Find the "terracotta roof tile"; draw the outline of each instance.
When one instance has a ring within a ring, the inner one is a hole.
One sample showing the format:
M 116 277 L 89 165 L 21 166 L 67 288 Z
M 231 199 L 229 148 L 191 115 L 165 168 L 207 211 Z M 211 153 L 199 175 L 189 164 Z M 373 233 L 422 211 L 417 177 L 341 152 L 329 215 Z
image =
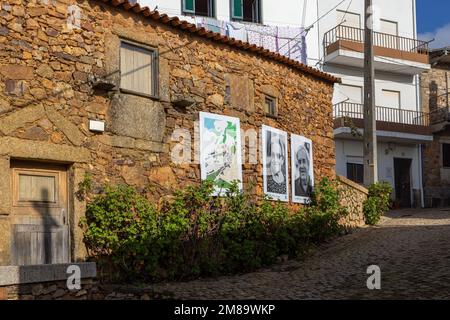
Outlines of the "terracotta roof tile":
M 115 7 L 119 7 L 127 11 L 132 11 L 143 16 L 180 30 L 201 36 L 245 51 L 249 51 L 254 53 L 285 64 L 289 66 L 329 82 L 336 83 L 340 83 L 341 79 L 329 74 L 316 69 L 294 60 L 288 58 L 278 53 L 273 52 L 267 49 L 232 38 L 207 30 L 203 27 L 199 28 L 195 25 L 183 20 L 181 20 L 177 17 L 170 17 L 165 14 L 161 14 L 157 11 L 152 11 L 147 7 L 142 7 L 138 4 L 132 4 L 127 1 L 129 0 L 97 0 L 97 1 L 110 4 Z

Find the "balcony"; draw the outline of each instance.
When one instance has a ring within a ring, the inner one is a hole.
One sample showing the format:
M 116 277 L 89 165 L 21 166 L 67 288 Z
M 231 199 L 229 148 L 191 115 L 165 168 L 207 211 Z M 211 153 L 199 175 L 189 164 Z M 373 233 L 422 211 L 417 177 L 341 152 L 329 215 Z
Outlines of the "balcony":
M 376 108 L 377 136 L 379 141 L 394 142 L 417 143 L 422 143 L 432 141 L 432 136 L 430 127 L 429 114 L 422 112 L 392 108 L 378 106 Z M 364 106 L 361 104 L 345 102 L 333 106 L 334 130 L 335 138 L 352 139 L 362 139 L 364 124 Z
M 429 50 L 427 42 L 410 38 L 401 37 L 394 35 L 377 32 L 373 32 L 374 51 L 375 57 L 374 66 L 376 70 L 410 75 L 414 75 L 430 69 L 429 60 Z M 357 28 L 340 25 L 327 32 L 324 37 L 325 63 L 337 64 L 361 68 L 364 66 L 364 29 Z

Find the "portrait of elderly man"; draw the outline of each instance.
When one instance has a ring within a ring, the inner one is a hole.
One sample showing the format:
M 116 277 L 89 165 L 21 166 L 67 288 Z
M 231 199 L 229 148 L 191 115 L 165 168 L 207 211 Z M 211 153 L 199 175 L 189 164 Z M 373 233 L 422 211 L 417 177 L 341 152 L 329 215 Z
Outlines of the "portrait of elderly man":
M 296 172 L 295 187 L 295 196 L 300 197 L 310 197 L 313 190 L 313 184 L 311 174 L 311 158 L 310 153 L 311 145 L 308 143 L 301 143 L 298 148 L 295 154 L 295 168 Z

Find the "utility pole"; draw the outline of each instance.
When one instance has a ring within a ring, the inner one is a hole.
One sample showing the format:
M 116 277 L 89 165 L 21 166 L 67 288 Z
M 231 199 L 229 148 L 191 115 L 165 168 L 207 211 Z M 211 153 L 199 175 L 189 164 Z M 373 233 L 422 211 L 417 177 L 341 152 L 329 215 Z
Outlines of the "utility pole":
M 373 41 L 373 11 L 372 0 L 365 0 L 365 14 L 364 61 L 364 184 L 368 186 L 374 183 L 378 182 L 377 153 L 376 120 L 375 107 L 375 81 Z

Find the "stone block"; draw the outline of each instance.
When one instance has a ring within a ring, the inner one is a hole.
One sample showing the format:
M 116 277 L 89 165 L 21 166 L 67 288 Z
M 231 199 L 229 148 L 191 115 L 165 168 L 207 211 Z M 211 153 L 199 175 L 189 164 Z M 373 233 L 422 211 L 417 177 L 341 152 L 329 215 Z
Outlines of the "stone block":
M 165 126 L 166 118 L 164 110 L 161 104 L 148 98 L 131 95 L 120 94 L 114 97 L 111 104 L 110 117 L 110 131 L 118 135 L 130 137 L 158 142 L 162 142 L 165 134 Z
M 253 82 L 247 75 L 243 75 L 229 74 L 228 78 L 230 90 L 230 105 L 240 110 L 244 110 L 252 113 L 255 109 L 254 104 L 254 87 Z
M 0 67 L 0 74 L 4 76 L 5 78 L 15 80 L 32 80 L 33 78 L 33 68 L 31 67 L 19 65 L 3 65 L 1 66 Z
M 53 106 L 48 106 L 50 107 L 46 107 L 46 113 L 50 121 L 64 133 L 71 143 L 72 142 L 75 146 L 80 146 L 83 144 L 85 137 L 83 133 L 78 129 L 78 127 L 65 117 L 60 114 Z
M 45 113 L 44 109 L 42 105 L 36 105 L 34 106 L 30 106 L 20 110 L 12 114 L 7 116 L 0 119 L 0 131 L 7 135 L 11 133 L 15 130 L 19 128 L 23 127 L 28 123 L 33 122 L 42 118 L 45 117 Z

